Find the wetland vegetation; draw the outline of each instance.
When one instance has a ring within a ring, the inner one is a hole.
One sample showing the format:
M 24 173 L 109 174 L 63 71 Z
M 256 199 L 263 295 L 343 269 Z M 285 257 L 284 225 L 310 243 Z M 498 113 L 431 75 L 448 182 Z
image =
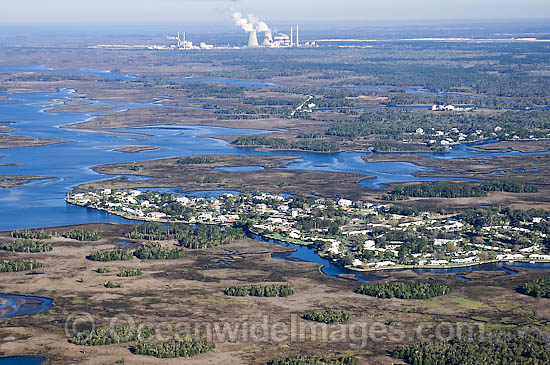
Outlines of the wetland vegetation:
M 29 259 L 21 259 L 19 260 L 0 261 L 0 272 L 5 273 L 14 272 L 29 271 L 37 268 L 41 268 L 45 265 L 35 260 Z
M 451 288 L 446 285 L 432 283 L 410 282 L 412 283 L 394 282 L 388 282 L 390 283 L 368 284 L 364 284 L 356 291 L 357 293 L 386 299 L 396 298 L 403 299 L 429 299 L 438 296 L 446 295 L 451 292 Z
M 24 105 L 27 111 L 50 101 L 24 99 L 35 93 L 67 100 L 53 110 L 56 125 L 87 120 L 55 131 L 56 135 L 80 134 L 70 146 L 91 147 L 96 158 L 65 166 L 73 170 L 47 182 L 21 175 L 0 175 L 0 187 L 19 186 L 23 199 L 3 219 L 36 222 L 17 210 L 29 204 L 38 218 L 42 202 L 62 198 L 77 170 L 96 164 L 94 171 L 115 176 L 111 180 L 90 182 L 67 199 L 80 207 L 60 205 L 68 212 L 101 210 L 127 218 L 156 221 L 139 225 L 91 225 L 12 231 L 0 232 L 4 246 L 0 268 L 8 268 L 0 291 L 54 297 L 55 309 L 33 317 L 15 316 L 4 321 L 2 350 L 7 356 L 38 352 L 53 363 L 143 361 L 129 353 L 123 339 L 136 339 L 127 331 L 102 328 L 90 336 L 97 345 L 111 343 L 110 348 L 80 347 L 66 338 L 62 327 L 68 313 L 82 311 L 109 319 L 125 312 L 140 321 L 158 323 L 167 320 L 200 325 L 216 320 L 230 322 L 240 315 L 256 319 L 268 312 L 279 322 L 298 312 L 325 323 L 351 315 L 354 322 L 373 324 L 374 319 L 413 338 L 419 322 L 482 323 L 489 329 L 505 329 L 486 338 L 463 338 L 414 344 L 391 341 L 369 342 L 363 350 L 350 354 L 350 340 L 330 342 L 332 355 L 326 355 L 327 343 L 310 337 L 307 342 L 257 343 L 246 341 L 214 343 L 181 338 L 132 346 L 133 353 L 165 358 L 203 354 L 201 361 L 215 363 L 331 364 L 394 363 L 397 358 L 409 364 L 495 362 L 547 363 L 547 337 L 541 329 L 548 322 L 547 283 L 542 271 L 528 268 L 550 260 L 547 149 L 550 134 L 548 42 L 520 40 L 525 35 L 497 27 L 481 30 L 476 26 L 464 30 L 467 37 L 513 34 L 515 41 L 417 41 L 410 38 L 425 37 L 426 30 L 387 30 L 388 40 L 360 46 L 249 50 L 165 51 L 86 48 L 82 37 L 77 47 L 10 47 L 10 41 L 0 48 L 0 57 L 5 63 L 46 65 L 31 72 L 0 71 L 1 91 L 10 95 L 0 99 Z M 108 133 L 111 128 L 173 125 L 242 128 L 276 132 L 257 135 L 219 137 L 235 146 L 262 149 L 261 155 L 196 139 L 188 148 L 184 130 L 173 146 L 138 147 L 160 141 L 162 135 L 131 134 L 139 140 L 124 150 L 137 153 L 131 157 L 111 152 L 113 143 L 86 145 L 86 132 Z M 389 268 L 413 271 L 385 271 L 388 281 L 363 290 L 375 296 L 353 293 L 359 284 L 324 275 L 317 264 L 295 261 L 288 248 L 248 239 L 243 232 L 297 245 L 312 261 L 323 262 L 355 278 L 370 280 L 368 271 Z M 26 127 L 27 114 L 4 131 L 0 148 L 31 146 L 46 157 L 49 150 L 40 146 L 60 142 Z M 162 186 L 191 190 L 237 190 L 246 194 L 203 200 L 177 194 L 121 190 Z M 406 161 L 437 169 L 417 169 L 407 183 L 367 190 L 370 168 L 391 185 L 394 170 L 411 167 Z M 512 272 L 475 270 L 458 279 L 453 270 L 467 270 L 470 265 L 518 260 L 527 264 Z M 455 159 L 472 148 L 461 144 L 491 139 L 498 143 L 479 147 L 491 152 Z M 0 295 L 0 316 L 11 315 L 13 299 L 17 305 L 29 300 Z M 415 184 L 433 178 L 473 178 L 478 182 Z M 95 114 L 93 118 L 68 118 L 71 104 Z M 127 267 L 97 268 L 97 261 L 134 260 Z M 115 104 L 133 102 L 138 106 L 110 113 L 111 105 L 91 105 L 97 101 Z M 235 172 L 217 170 L 225 166 L 260 166 L 264 170 Z M 132 238 L 132 249 L 112 250 L 113 243 Z M 117 278 L 116 272 L 138 273 L 148 276 L 138 280 Z M 272 156 L 268 150 L 296 150 L 295 156 Z M 361 151 L 370 165 L 357 163 L 359 156 L 336 151 Z M 463 29 L 437 30 L 455 38 Z M 395 152 L 442 152 L 438 155 L 401 154 Z M 75 223 L 55 216 L 52 225 Z M 327 152 L 322 159 L 300 151 Z M 4 205 L 15 197 L 2 190 Z M 388 171 L 374 169 L 389 160 Z M 284 169 L 291 164 L 312 170 Z M 224 289 L 244 298 L 224 296 Z M 78 95 L 54 91 L 76 89 Z M 23 172 L 35 161 L 23 161 Z M 8 162 L 18 162 L 16 149 Z M 17 272 L 42 267 L 41 272 Z M 448 270 L 443 275 L 425 269 Z M 295 291 L 286 301 L 278 297 Z M 506 152 L 509 148 L 533 153 Z M 68 232 L 65 240 L 55 232 Z M 529 37 L 546 37 L 534 31 Z M 436 281 L 440 287 L 423 287 Z
M 178 358 L 183 357 L 188 358 L 211 351 L 215 349 L 215 344 L 210 342 L 205 339 L 197 338 L 178 338 L 155 343 L 139 342 L 130 349 L 134 354 L 141 355 L 152 356 L 158 358 Z
M 507 332 L 502 331 L 466 336 L 446 341 L 425 342 L 401 347 L 392 353 L 394 357 L 402 359 L 408 364 L 416 365 L 431 364 L 444 364 L 455 365 L 481 363 L 500 364 L 542 364 L 550 361 L 550 351 L 547 345 L 549 338 L 548 332 L 540 329 L 527 329 Z
M 547 278 L 543 278 L 533 281 L 527 282 L 520 288 L 520 292 L 537 298 L 550 298 L 550 278 L 546 277 Z
M 149 339 L 154 336 L 156 331 L 154 327 L 140 326 L 131 326 L 127 325 L 123 326 L 107 326 L 98 326 L 93 330 L 87 330 L 79 333 L 69 339 L 69 342 L 77 345 L 86 346 L 102 346 L 135 341 L 139 340 L 142 341 Z
M 292 287 L 286 284 L 271 284 L 273 285 L 259 286 L 255 285 L 245 286 L 235 286 L 229 287 L 225 289 L 224 294 L 230 296 L 244 296 L 267 297 L 286 297 L 295 293 Z
M 172 260 L 181 258 L 185 256 L 185 253 L 183 249 L 175 248 L 169 248 L 161 246 L 159 243 L 147 243 L 139 246 L 133 253 L 138 259 L 143 260 Z
M 41 241 L 37 241 L 29 239 L 17 239 L 16 241 L 7 243 L 0 243 L 0 250 L 7 251 L 15 252 L 34 253 L 47 252 L 52 250 L 52 244 Z
M 349 322 L 350 318 L 348 314 L 344 311 L 324 310 L 316 310 L 318 311 L 313 311 L 305 313 L 302 317 L 306 320 L 313 321 L 328 324 L 340 324 Z

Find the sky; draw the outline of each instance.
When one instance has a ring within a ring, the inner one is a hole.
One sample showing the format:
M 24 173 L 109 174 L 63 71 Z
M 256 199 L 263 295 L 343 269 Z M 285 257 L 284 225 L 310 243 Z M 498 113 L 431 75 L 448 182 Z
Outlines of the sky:
M 332 22 L 337 23 L 371 21 L 419 21 L 503 19 L 550 19 L 550 0 L 544 0 L 369 0 L 206 0 L 2 0 L 0 7 L 0 24 L 92 24 L 96 23 L 119 24 L 145 24 L 190 23 L 201 24 L 232 25 L 231 14 L 234 10 L 254 14 L 268 22 L 297 21 L 313 23 Z

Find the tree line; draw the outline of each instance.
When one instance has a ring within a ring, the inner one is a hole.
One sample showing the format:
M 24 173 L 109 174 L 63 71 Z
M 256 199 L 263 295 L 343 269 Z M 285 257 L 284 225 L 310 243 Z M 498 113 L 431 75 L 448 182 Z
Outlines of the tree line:
M 14 238 L 21 239 L 34 239 L 38 240 L 43 239 L 47 239 L 52 238 L 50 234 L 44 231 L 41 231 L 25 229 L 23 230 L 16 230 L 11 232 L 11 236 Z
M 550 348 L 548 344 L 550 340 L 550 336 L 547 331 L 536 329 L 527 329 L 508 332 L 492 332 L 458 338 L 447 341 L 435 341 L 403 346 L 400 347 L 392 353 L 393 357 L 401 359 L 408 364 L 416 365 L 439 364 L 451 365 L 474 364 L 548 364 L 550 360 Z
M 138 340 L 142 341 L 152 338 L 156 332 L 154 327 L 140 326 L 134 326 L 124 325 L 122 326 L 101 326 L 97 327 L 93 330 L 88 330 L 78 333 L 69 339 L 69 342 L 73 344 L 85 346 L 101 346 L 136 341 Z
M 210 164 L 211 164 L 215 162 L 214 158 L 210 156 L 185 156 L 187 157 L 182 157 L 177 160 L 177 164 L 188 165 Z
M 185 256 L 184 250 L 179 248 L 170 248 L 164 247 L 158 243 L 149 242 L 141 245 L 134 251 L 122 248 L 102 250 L 93 252 L 86 257 L 88 260 L 105 262 L 112 261 L 126 261 L 131 260 L 134 256 L 141 260 L 157 260 L 178 259 Z
M 134 230 L 124 235 L 128 238 L 136 239 L 155 240 L 159 241 L 164 240 L 178 240 L 179 244 L 184 247 L 193 249 L 206 248 L 230 243 L 234 240 L 244 237 L 244 231 L 238 227 L 210 225 L 201 224 L 193 226 L 186 224 L 179 223 L 171 224 L 167 226 L 156 222 L 148 222 L 140 225 L 136 226 Z
M 43 264 L 35 260 L 29 259 L 23 259 L 19 260 L 4 261 L 0 262 L 0 272 L 15 272 L 28 271 L 33 269 L 40 268 L 44 266 Z
M 439 182 L 416 184 L 395 187 L 392 191 L 382 197 L 383 200 L 402 200 L 408 197 L 428 197 L 449 198 L 472 197 L 482 197 L 487 196 L 488 192 L 500 191 L 500 192 L 523 193 L 537 193 L 539 189 L 535 186 L 512 180 L 489 180 L 473 186 L 471 184 L 463 183 Z
M 365 284 L 356 290 L 357 293 L 375 297 L 388 299 L 392 298 L 407 299 L 429 299 L 433 297 L 445 295 L 451 293 L 451 288 L 446 285 L 431 283 L 411 282 L 413 283 L 395 282 L 385 282 L 387 283 L 369 284 Z
M 138 259 L 145 260 L 157 260 L 178 259 L 184 257 L 185 253 L 183 249 L 173 248 L 174 249 L 164 247 L 157 243 L 147 243 L 142 245 L 141 245 L 135 250 L 134 254 Z
M 63 238 L 64 237 L 77 240 L 80 241 L 95 241 L 99 240 L 103 237 L 102 236 L 99 232 L 80 230 L 73 230 L 66 232 L 63 234 Z
M 125 249 L 108 249 L 106 250 L 101 250 L 93 252 L 86 257 L 88 260 L 95 261 L 107 262 L 112 261 L 125 261 L 133 259 L 133 252 L 129 250 Z
M 205 339 L 199 338 L 177 338 L 155 343 L 139 342 L 131 348 L 133 354 L 151 356 L 158 358 L 172 358 L 185 357 L 189 358 L 199 354 L 205 353 L 215 349 L 215 344 Z
M 183 234 L 178 240 L 180 246 L 192 249 L 199 249 L 208 248 L 231 243 L 232 241 L 240 239 L 244 237 L 244 232 L 241 228 L 226 226 L 222 227 L 215 225 L 199 225 L 194 229 L 188 226 L 187 227 L 186 234 Z
M 240 136 L 231 143 L 240 146 L 263 146 L 275 149 L 292 150 L 296 149 L 301 150 L 317 152 L 339 152 L 340 148 L 336 143 L 322 140 L 306 140 L 292 141 L 282 138 L 272 138 L 259 135 L 252 135 L 248 136 Z
M 16 241 L 7 243 L 0 244 L 0 250 L 7 251 L 15 252 L 34 253 L 47 252 L 52 250 L 52 245 L 49 243 L 27 239 L 17 239 Z
M 246 296 L 269 297 L 286 297 L 292 295 L 294 292 L 292 287 L 288 285 L 284 284 L 271 284 L 273 285 L 259 286 L 254 285 L 246 286 L 235 286 L 229 287 L 225 289 L 224 294 L 230 296 Z
M 549 277 L 543 278 L 528 282 L 523 284 L 519 291 L 524 294 L 532 296 L 538 298 L 550 298 L 550 279 Z

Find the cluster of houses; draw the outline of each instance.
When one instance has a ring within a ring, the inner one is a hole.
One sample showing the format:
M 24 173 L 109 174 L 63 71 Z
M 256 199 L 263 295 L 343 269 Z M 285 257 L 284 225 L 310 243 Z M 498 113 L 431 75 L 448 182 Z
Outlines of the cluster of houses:
M 470 107 L 462 108 L 464 107 L 459 107 L 452 105 L 440 105 L 434 104 L 431 109 L 433 111 L 453 111 L 458 112 L 471 111 L 474 109 Z
M 179 194 L 165 194 L 135 190 L 115 191 L 107 189 L 96 192 L 80 192 L 67 195 L 67 202 L 74 204 L 103 210 L 129 218 L 150 221 L 216 224 L 232 224 L 244 218 L 252 219 L 250 227 L 253 232 L 261 235 L 304 245 L 314 244 L 320 255 L 358 270 L 386 268 L 404 264 L 425 267 L 440 267 L 470 265 L 489 260 L 509 261 L 514 260 L 550 260 L 542 245 L 537 244 L 513 250 L 514 245 L 504 244 L 474 243 L 469 238 L 474 228 L 454 216 L 443 216 L 428 212 L 412 216 L 390 213 L 388 205 L 364 203 L 341 198 L 336 200 L 320 198 L 310 198 L 297 205 L 297 197 L 262 193 L 235 195 L 227 193 L 215 198 L 190 197 Z M 534 224 L 550 218 L 538 217 L 521 227 L 499 226 L 484 227 L 474 233 L 487 237 L 487 242 L 510 241 L 513 233 L 537 235 L 543 241 L 547 235 L 530 228 Z M 407 253 L 405 258 L 400 251 L 404 242 L 386 239 L 387 233 L 396 231 L 409 232 L 430 232 L 429 237 L 453 237 L 449 238 L 432 238 L 427 251 Z M 320 216 L 324 220 L 344 222 L 331 232 L 324 224 L 306 230 L 298 222 Z M 331 211 L 330 215 L 322 214 L 327 208 Z

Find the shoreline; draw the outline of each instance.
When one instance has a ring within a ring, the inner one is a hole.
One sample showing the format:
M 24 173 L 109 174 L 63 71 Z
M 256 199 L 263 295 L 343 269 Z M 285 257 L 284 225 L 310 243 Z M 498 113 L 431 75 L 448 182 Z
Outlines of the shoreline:
M 53 307 L 54 298 L 52 298 L 8 293 L 0 293 L 0 303 L 4 303 L 0 307 L 0 319 L 22 316 L 29 316 L 49 310 Z
M 504 260 L 491 260 L 481 261 L 473 263 L 461 264 L 433 265 L 399 265 L 371 268 L 360 268 L 347 265 L 341 265 L 338 261 L 334 261 L 335 264 L 356 273 L 398 270 L 402 271 L 420 269 L 440 269 L 447 270 L 481 266 L 486 264 L 497 263 L 505 263 L 516 262 L 529 263 L 534 262 L 535 264 L 540 263 L 550 263 L 550 260 L 540 260 L 528 259 Z M 76 204 L 69 199 L 65 199 L 67 203 L 86 208 L 99 210 L 128 219 L 147 222 L 170 223 L 174 223 L 195 224 L 187 221 L 182 221 L 133 216 L 129 214 L 124 214 L 121 212 L 115 212 L 102 208 L 91 208 L 81 205 Z M 302 241 L 296 240 L 292 242 L 283 237 L 279 238 L 274 235 L 260 233 L 251 230 L 250 232 L 260 237 L 265 241 L 273 240 L 288 244 L 305 247 L 311 247 L 314 243 L 307 244 Z M 315 252 L 320 258 L 327 259 L 325 256 Z M 206 224 L 218 224 L 216 223 L 203 223 Z M 329 275 L 323 274 L 329 277 Z

